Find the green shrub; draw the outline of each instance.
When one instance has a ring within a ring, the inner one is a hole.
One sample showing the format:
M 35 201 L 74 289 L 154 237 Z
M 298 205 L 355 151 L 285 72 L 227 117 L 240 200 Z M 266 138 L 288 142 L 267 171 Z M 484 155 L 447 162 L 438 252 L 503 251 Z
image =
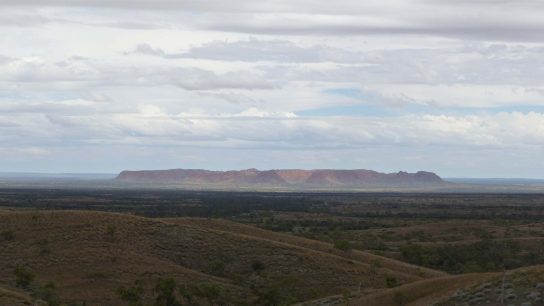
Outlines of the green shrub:
M 265 264 L 262 262 L 258 260 L 254 260 L 256 261 L 253 261 L 251 266 L 252 268 L 255 272 L 259 272 L 265 269 Z
M 181 306 L 181 304 L 176 298 L 175 293 L 176 283 L 175 279 L 171 278 L 162 278 L 157 281 L 155 288 L 156 299 L 155 300 L 155 306 Z
M 396 278 L 392 276 L 386 278 L 386 285 L 388 288 L 392 288 L 398 286 L 398 282 Z
M 122 300 L 127 301 L 129 306 L 142 306 L 141 297 L 144 291 L 140 281 L 136 280 L 133 285 L 129 287 L 125 287 L 123 286 L 118 289 L 118 293 Z
M 211 270 L 211 274 L 216 275 L 223 275 L 225 271 L 225 268 L 226 266 L 224 262 L 219 260 L 215 260 L 217 261 L 214 261 L 210 264 L 209 269 Z
M 336 240 L 334 243 L 334 247 L 337 249 L 344 251 L 348 251 L 351 250 L 351 246 L 349 242 L 350 241 L 344 240 Z
M 61 302 L 59 297 L 56 292 L 56 286 L 51 282 L 44 286 L 37 289 L 35 293 L 32 295 L 34 296 L 44 301 L 45 301 L 47 306 L 60 306 Z
M 113 240 L 115 237 L 116 230 L 116 226 L 112 225 L 108 225 L 107 230 L 107 234 L 109 238 Z
M 35 277 L 35 276 L 31 271 L 26 268 L 19 266 L 15 268 L 14 273 L 16 280 L 16 287 L 24 289 L 28 289 L 32 283 Z
M 15 239 L 15 235 L 14 232 L 10 230 L 5 230 L 7 231 L 3 231 L 0 233 L 0 237 L 4 240 L 7 241 L 11 241 Z

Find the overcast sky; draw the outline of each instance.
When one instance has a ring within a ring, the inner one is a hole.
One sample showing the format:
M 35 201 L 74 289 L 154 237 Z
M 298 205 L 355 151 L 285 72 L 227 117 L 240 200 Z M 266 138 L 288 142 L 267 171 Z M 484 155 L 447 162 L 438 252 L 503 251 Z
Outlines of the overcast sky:
M 387 172 L 429 170 L 446 177 L 513 177 L 544 178 L 544 1 L 534 0 L 352 0 L 281 0 L 277 1 L 221 0 L 0 0 L 0 172 L 99 172 L 114 173 L 126 169 L 202 168 L 210 169 L 273 168 L 362 168 Z

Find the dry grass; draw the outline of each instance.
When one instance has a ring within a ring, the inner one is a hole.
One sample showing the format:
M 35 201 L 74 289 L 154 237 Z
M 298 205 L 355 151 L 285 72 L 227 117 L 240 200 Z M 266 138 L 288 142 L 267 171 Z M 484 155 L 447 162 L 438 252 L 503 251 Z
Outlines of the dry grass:
M 23 305 L 28 305 L 32 302 L 32 298 L 29 295 L 17 290 L 0 286 L 0 305 L 18 306 Z
M 378 264 L 381 270 L 385 273 L 390 273 L 401 278 L 405 282 L 409 282 L 429 278 L 447 275 L 447 273 L 414 265 L 388 258 L 361 251 L 354 250 L 347 252 L 335 249 L 333 245 L 328 243 L 304 238 L 282 233 L 269 231 L 251 226 L 245 225 L 224 220 L 196 218 L 175 218 L 173 219 L 163 219 L 169 222 L 191 226 L 200 226 L 212 229 L 234 233 L 294 245 L 316 251 L 331 254 L 342 257 L 368 265 Z
M 423 306 L 430 305 L 446 298 L 458 289 L 467 287 L 484 282 L 494 277 L 497 277 L 501 273 L 481 273 L 477 274 L 468 274 L 449 276 L 415 282 L 394 288 L 378 292 L 350 302 L 349 305 L 397 306 L 401 305 L 412 306 Z
M 384 288 L 386 276 L 395 276 L 402 284 L 444 274 L 362 252 L 344 252 L 334 249 L 328 244 L 258 229 L 225 221 L 201 219 L 152 219 L 123 214 L 74 211 L 62 211 L 40 212 L 32 211 L 18 212 L 5 210 L 0 212 L 0 232 L 10 231 L 13 235 L 12 239 L 0 241 L 0 286 L 14 287 L 15 279 L 13 272 L 17 266 L 25 266 L 36 275 L 35 283 L 41 285 L 54 282 L 61 299 L 66 302 L 85 302 L 89 305 L 124 305 L 115 292 L 122 285 L 128 285 L 139 279 L 143 280 L 145 287 L 150 289 L 158 278 L 173 277 L 180 283 L 193 283 L 204 282 L 216 284 L 236 300 L 252 303 L 255 297 L 250 287 L 255 286 L 275 286 L 286 301 L 297 302 L 336 294 L 358 288 Z M 259 272 L 252 270 L 252 263 L 256 261 L 263 262 L 265 269 Z M 377 262 L 380 267 L 374 269 L 371 264 Z

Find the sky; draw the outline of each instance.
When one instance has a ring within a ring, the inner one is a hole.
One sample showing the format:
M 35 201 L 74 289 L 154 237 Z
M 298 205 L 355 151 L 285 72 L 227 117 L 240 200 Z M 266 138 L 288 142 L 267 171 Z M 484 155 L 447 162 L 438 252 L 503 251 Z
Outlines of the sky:
M 255 168 L 263 169 L 298 168 L 371 169 L 386 172 L 428 170 L 445 177 L 506 177 L 544 178 L 544 2 L 535 0 L 362 0 L 278 0 L 274 1 L 226 0 L 0 0 L 0 172 L 61 172 L 114 173 L 127 169 L 203 168 L 216 170 Z

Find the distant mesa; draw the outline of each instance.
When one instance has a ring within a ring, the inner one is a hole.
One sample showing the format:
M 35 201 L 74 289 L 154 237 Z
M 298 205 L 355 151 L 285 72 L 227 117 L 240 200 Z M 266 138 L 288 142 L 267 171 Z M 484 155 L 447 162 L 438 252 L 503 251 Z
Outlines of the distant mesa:
M 419 171 L 415 173 L 402 172 L 390 173 L 382 173 L 370 170 L 335 170 L 327 169 L 305 170 L 296 169 L 276 170 L 266 170 L 262 171 L 254 169 L 223 171 L 216 171 L 197 169 L 173 169 L 165 170 L 122 171 L 116 179 L 121 181 L 160 184 L 174 184 L 182 186 L 197 186 L 201 188 L 212 187 L 283 187 L 306 188 L 370 188 L 393 187 L 418 187 L 439 186 L 447 183 L 433 172 Z

